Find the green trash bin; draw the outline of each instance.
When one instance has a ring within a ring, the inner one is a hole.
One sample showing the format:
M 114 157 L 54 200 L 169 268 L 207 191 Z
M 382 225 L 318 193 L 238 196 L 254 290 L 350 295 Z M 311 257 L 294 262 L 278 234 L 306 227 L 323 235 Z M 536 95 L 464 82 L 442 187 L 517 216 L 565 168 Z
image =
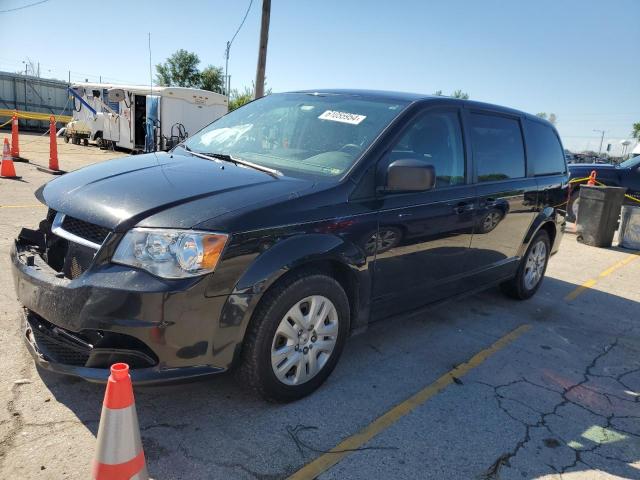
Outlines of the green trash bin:
M 581 186 L 579 196 L 579 207 L 577 221 L 577 241 L 591 246 L 602 247 L 610 247 L 617 227 L 621 208 L 626 190 L 625 188 L 615 187 L 587 186 Z

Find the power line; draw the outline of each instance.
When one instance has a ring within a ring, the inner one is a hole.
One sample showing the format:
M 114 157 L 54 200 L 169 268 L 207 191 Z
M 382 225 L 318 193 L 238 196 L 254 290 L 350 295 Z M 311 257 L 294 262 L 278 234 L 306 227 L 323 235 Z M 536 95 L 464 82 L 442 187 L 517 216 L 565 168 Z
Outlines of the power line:
M 234 34 L 230 42 L 229 43 L 229 48 L 233 42 L 243 26 L 246 20 L 250 10 L 252 6 L 253 0 L 250 0 L 248 7 L 242 20 L 238 28 Z
M 251 9 L 254 0 L 250 0 L 248 7 L 242 20 L 231 40 L 227 42 L 225 52 L 225 76 L 227 96 L 231 95 L 230 94 L 230 78 L 228 75 L 228 66 L 230 53 L 230 49 L 233 42 L 243 26 Z
M 18 7 L 12 8 L 13 9 L 0 10 L 0 14 L 3 13 L 7 13 L 16 11 L 24 9 L 41 4 L 48 2 L 50 0 L 41 0 L 36 2 Z

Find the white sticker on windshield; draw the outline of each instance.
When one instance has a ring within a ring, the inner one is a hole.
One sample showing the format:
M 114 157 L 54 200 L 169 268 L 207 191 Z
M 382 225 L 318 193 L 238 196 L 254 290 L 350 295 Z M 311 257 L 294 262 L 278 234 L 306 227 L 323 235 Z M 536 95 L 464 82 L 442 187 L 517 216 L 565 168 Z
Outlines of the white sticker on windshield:
M 344 112 L 327 110 L 318 117 L 318 118 L 323 120 L 327 120 L 356 125 L 360 124 L 367 116 Z

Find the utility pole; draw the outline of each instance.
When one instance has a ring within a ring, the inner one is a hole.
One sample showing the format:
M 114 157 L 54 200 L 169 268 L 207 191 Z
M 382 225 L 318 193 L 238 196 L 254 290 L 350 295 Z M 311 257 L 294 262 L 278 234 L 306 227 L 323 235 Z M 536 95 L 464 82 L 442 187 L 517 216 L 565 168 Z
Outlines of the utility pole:
M 602 150 L 604 135 L 606 132 L 605 130 L 601 130 L 595 129 L 592 131 L 596 132 L 601 133 L 601 137 L 599 149 L 598 155 L 600 155 Z
M 230 95 L 230 81 L 228 73 L 229 56 L 230 54 L 231 42 L 227 41 L 226 45 L 225 54 L 225 92 L 227 97 L 231 96 Z
M 264 96 L 264 87 L 268 39 L 270 16 L 271 0 L 263 0 L 260 39 L 258 60 L 257 67 L 255 87 L 255 98 L 257 99 Z

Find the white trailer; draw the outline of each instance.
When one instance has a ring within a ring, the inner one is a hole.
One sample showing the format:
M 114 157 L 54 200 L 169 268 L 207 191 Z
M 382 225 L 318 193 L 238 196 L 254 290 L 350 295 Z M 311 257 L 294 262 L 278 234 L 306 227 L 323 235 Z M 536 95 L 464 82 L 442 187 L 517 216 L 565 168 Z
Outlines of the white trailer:
M 208 124 L 227 113 L 228 109 L 228 100 L 226 96 L 205 90 L 180 87 L 158 87 L 106 84 L 78 84 L 71 87 L 74 91 L 83 87 L 85 95 L 91 95 L 93 103 L 87 101 L 83 106 L 93 117 L 91 138 L 106 146 L 114 146 L 138 152 L 143 151 L 167 150 L 188 136 L 193 134 Z M 92 106 L 99 105 L 99 109 Z
M 107 98 L 109 88 L 114 87 L 108 84 L 80 83 L 72 85 L 69 89 L 69 95 L 73 103 L 73 120 L 67 124 L 64 133 L 64 138 L 66 142 L 73 141 L 71 142 L 78 145 L 82 141 L 86 147 L 90 139 L 101 143 L 103 127 L 103 118 L 102 113 L 111 107 L 102 100 Z M 117 105 L 110 106 L 117 109 Z

